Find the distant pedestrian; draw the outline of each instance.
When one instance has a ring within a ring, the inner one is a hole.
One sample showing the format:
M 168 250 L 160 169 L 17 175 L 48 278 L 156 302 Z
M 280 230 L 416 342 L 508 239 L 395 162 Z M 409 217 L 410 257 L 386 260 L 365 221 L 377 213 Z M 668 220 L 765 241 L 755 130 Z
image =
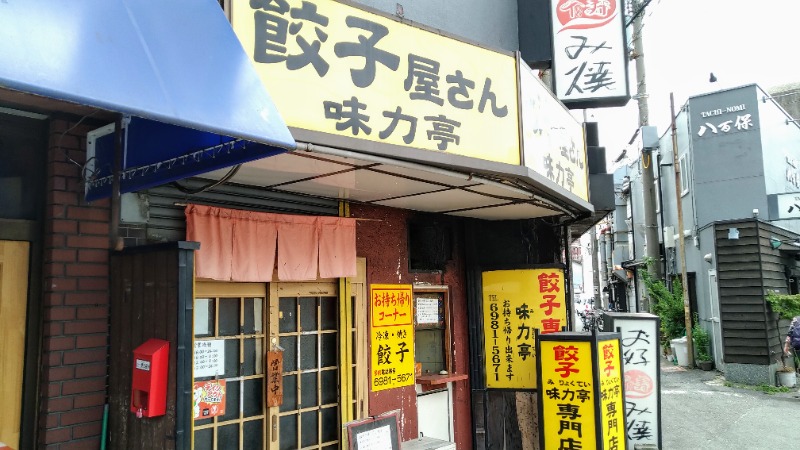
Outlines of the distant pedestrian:
M 790 355 L 790 349 L 794 351 L 794 357 L 796 364 L 798 361 L 798 357 L 800 357 L 800 316 L 795 316 L 791 321 L 785 342 L 784 349 L 784 355 Z

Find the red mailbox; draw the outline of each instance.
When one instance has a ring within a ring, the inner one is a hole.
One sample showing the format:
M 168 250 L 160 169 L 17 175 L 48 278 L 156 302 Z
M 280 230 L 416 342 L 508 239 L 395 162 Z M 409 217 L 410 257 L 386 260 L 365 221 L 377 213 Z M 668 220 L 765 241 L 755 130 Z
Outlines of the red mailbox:
M 157 339 L 149 339 L 133 351 L 133 366 L 131 404 L 131 411 L 136 413 L 137 417 L 156 417 L 166 414 L 166 398 L 169 357 L 169 341 Z

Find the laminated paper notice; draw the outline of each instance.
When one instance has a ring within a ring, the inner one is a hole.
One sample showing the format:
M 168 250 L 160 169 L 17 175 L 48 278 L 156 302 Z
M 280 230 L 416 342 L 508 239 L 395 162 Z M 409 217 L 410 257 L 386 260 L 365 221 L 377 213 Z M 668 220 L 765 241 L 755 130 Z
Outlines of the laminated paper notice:
M 384 450 L 393 448 L 392 443 L 390 427 L 388 425 L 380 427 L 368 431 L 362 432 L 357 435 L 357 444 L 359 450 Z
M 194 352 L 194 378 L 214 376 L 222 376 L 225 371 L 224 365 L 225 359 L 225 340 L 217 339 L 215 340 L 201 340 L 195 341 Z
M 434 298 L 418 297 L 416 300 L 416 321 L 418 325 L 431 324 L 439 324 L 439 298 Z

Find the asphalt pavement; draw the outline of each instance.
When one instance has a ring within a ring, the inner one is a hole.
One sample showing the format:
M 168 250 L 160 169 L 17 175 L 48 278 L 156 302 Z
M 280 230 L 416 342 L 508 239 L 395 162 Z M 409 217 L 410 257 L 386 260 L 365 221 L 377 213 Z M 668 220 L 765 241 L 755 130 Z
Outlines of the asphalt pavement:
M 689 370 L 662 359 L 661 387 L 662 399 L 662 450 L 749 449 L 765 449 L 796 448 L 800 434 L 800 392 L 796 387 L 790 392 L 769 394 L 760 389 L 735 386 L 727 386 L 721 373 L 714 371 Z

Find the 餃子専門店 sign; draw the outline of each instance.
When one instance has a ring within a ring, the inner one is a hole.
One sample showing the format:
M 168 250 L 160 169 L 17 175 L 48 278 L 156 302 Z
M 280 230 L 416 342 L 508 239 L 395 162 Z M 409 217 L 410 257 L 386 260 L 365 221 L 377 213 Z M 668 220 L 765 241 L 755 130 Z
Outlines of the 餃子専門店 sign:
M 564 285 L 564 271 L 559 268 L 508 270 L 482 272 L 483 293 L 485 369 L 487 388 L 532 389 L 537 388 L 535 342 L 535 329 L 544 334 L 560 331 L 566 324 L 566 311 Z
M 413 385 L 415 361 L 414 347 L 413 304 L 412 285 L 371 285 L 370 292 L 371 340 L 371 385 L 373 391 L 377 391 L 404 386 Z
M 543 426 L 540 430 L 546 448 L 569 448 L 578 449 L 595 448 L 596 422 L 596 394 L 592 360 L 592 346 L 590 342 L 553 341 L 542 340 L 540 344 L 541 358 L 541 377 L 540 398 Z
M 538 390 L 539 401 L 540 449 L 626 449 L 626 417 L 619 334 L 613 333 L 594 334 L 569 332 L 540 335 L 536 346 L 539 354 L 537 368 L 540 378 L 540 386 Z
M 623 390 L 622 368 L 620 348 L 620 339 L 601 340 L 598 343 L 598 351 L 597 372 L 599 376 L 599 386 L 600 422 L 603 449 L 626 449 L 626 428 L 625 409 L 626 405 Z
M 330 0 L 234 0 L 232 7 L 232 25 L 245 50 L 250 56 L 287 125 L 304 130 L 514 164 L 520 164 L 516 64 L 513 55 L 495 52 L 402 23 L 387 17 Z

